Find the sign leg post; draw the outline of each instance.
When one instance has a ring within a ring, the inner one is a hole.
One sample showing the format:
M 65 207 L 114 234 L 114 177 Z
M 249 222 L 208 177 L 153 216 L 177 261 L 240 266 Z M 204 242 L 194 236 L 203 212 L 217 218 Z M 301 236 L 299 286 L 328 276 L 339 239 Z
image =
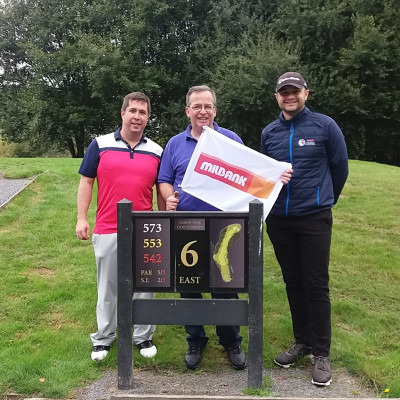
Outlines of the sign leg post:
M 249 329 L 248 356 L 248 387 L 262 388 L 262 375 L 263 323 L 263 205 L 257 199 L 249 203 L 249 244 L 248 248 L 249 254 Z
M 132 388 L 132 371 L 133 359 L 132 336 L 132 300 L 133 288 L 132 265 L 132 236 L 133 228 L 131 212 L 132 212 L 132 202 L 125 199 L 118 203 L 117 207 L 118 221 L 117 247 L 118 251 L 118 289 L 117 303 L 118 351 L 118 389 L 126 390 Z

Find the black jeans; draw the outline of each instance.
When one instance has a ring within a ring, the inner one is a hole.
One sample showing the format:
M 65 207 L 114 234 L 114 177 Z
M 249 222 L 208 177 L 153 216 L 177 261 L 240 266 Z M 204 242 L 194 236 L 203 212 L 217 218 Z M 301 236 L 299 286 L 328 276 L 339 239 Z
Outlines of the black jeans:
M 216 326 L 216 333 L 219 338 L 219 342 L 224 348 L 240 346 L 243 337 L 239 335 L 240 330 L 240 326 Z M 208 342 L 208 338 L 204 329 L 204 326 L 200 325 L 185 325 L 186 332 L 189 336 L 186 339 L 189 346 L 204 348 Z M 229 299 L 237 299 L 239 298 L 237 293 L 211 293 L 212 298 Z M 181 293 L 181 298 L 202 298 L 202 293 Z
M 280 265 L 286 288 L 288 300 L 292 317 L 293 331 L 296 342 L 311 346 L 313 355 L 329 356 L 331 340 L 331 307 L 329 293 L 329 275 L 328 271 L 332 228 L 332 213 L 330 209 L 299 217 L 279 217 L 270 215 L 267 219 L 267 231 L 274 248 L 275 254 Z

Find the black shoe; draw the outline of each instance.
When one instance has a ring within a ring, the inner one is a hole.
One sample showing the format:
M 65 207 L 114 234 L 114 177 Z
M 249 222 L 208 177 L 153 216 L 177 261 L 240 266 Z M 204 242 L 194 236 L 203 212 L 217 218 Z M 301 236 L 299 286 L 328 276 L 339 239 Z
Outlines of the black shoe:
M 227 347 L 226 349 L 228 357 L 230 363 L 235 369 L 240 370 L 244 369 L 246 366 L 246 358 L 244 353 L 241 348 L 239 346 L 235 347 Z
M 188 350 L 184 357 L 186 367 L 191 370 L 193 370 L 197 368 L 201 360 L 202 353 L 204 348 L 189 346 Z
M 300 358 L 311 354 L 311 348 L 303 344 L 299 344 L 295 342 L 291 348 L 286 351 L 279 354 L 275 357 L 274 362 L 279 366 L 286 368 L 288 368 L 296 362 Z
M 330 362 L 328 357 L 320 356 L 314 356 L 314 368 L 312 382 L 314 385 L 321 386 L 329 386 L 332 381 L 332 375 Z

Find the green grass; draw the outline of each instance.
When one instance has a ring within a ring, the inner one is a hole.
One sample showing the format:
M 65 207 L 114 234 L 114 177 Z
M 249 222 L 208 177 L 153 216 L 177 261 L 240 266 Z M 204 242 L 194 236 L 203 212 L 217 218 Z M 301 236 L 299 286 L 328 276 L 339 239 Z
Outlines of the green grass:
M 49 397 L 60 398 L 73 395 L 74 389 L 100 377 L 105 370 L 117 368 L 117 346 L 112 346 L 109 357 L 97 365 L 89 358 L 91 347 L 89 334 L 95 330 L 96 274 L 92 247 L 90 241 L 85 242 L 75 239 L 77 173 L 81 160 L 71 159 L 22 159 L 0 158 L 0 171 L 10 178 L 38 176 L 34 182 L 0 212 L 0 333 L 2 340 L 0 350 L 0 395 L 10 392 Z M 365 383 L 372 385 L 382 397 L 400 397 L 400 298 L 398 292 L 400 277 L 400 186 L 400 168 L 358 161 L 350 161 L 350 175 L 334 213 L 334 225 L 331 256 L 331 286 L 333 334 L 331 359 L 334 367 L 344 367 L 361 377 Z M 273 356 L 292 342 L 291 321 L 281 274 L 267 237 L 265 237 L 264 282 L 264 367 L 273 368 Z M 186 373 L 200 373 L 204 370 L 216 372 L 222 368 L 229 368 L 226 356 L 218 344 L 213 327 L 206 327 L 210 338 L 200 370 L 194 372 L 186 371 L 183 365 L 183 356 L 186 350 L 185 333 L 181 326 L 158 326 L 154 338 L 160 351 L 152 361 L 141 358 L 135 349 L 134 360 L 135 368 L 152 368 L 167 374 L 171 370 Z M 247 349 L 247 327 L 242 327 L 243 347 Z M 95 210 L 92 203 L 89 215 L 93 222 Z M 265 386 L 258 394 L 268 393 L 268 383 Z

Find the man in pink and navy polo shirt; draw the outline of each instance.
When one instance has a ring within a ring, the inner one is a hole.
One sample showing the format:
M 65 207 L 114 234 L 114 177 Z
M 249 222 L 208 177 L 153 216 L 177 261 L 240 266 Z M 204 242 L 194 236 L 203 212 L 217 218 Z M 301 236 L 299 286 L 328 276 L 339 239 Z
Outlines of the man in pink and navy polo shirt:
M 96 218 L 92 237 L 97 269 L 97 282 L 98 298 L 96 311 L 98 331 L 90 335 L 93 346 L 91 357 L 93 361 L 101 361 L 106 357 L 111 345 L 115 338 L 116 324 L 117 276 L 117 202 L 125 198 L 132 201 L 136 211 L 151 211 L 153 202 L 153 190 L 157 177 L 162 151 L 160 146 L 145 136 L 144 131 L 148 121 L 150 112 L 150 99 L 142 92 L 134 92 L 125 96 L 121 110 L 122 126 L 115 132 L 95 138 L 88 147 L 79 170 L 81 177 L 77 197 L 77 217 L 76 234 L 78 239 L 85 240 L 90 239 L 90 226 L 87 219 L 87 213 L 92 197 L 94 183 L 97 179 L 98 193 Z M 152 341 L 152 337 L 156 327 L 152 325 L 134 325 L 134 342 L 144 357 L 152 357 L 158 352 Z M 134 298 L 153 298 L 155 293 L 135 293 Z M 165 210 L 165 204 L 160 195 L 157 199 L 159 210 Z

